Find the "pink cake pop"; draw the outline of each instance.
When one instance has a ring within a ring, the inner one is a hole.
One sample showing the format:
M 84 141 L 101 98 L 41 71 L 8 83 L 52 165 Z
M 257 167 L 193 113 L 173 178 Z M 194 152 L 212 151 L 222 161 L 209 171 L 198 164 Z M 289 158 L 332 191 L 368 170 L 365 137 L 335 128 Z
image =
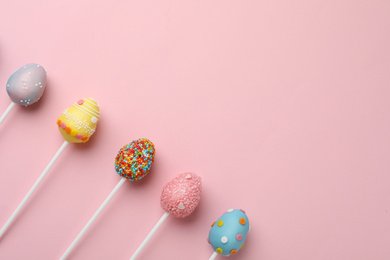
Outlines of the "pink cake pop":
M 165 185 L 162 192 L 160 200 L 161 207 L 167 212 L 174 216 L 178 218 L 183 218 L 191 214 L 195 210 L 198 205 L 200 200 L 201 186 L 201 181 L 200 177 L 193 173 L 183 173 L 174 178 L 174 179 Z
M 150 239 L 160 226 L 170 214 L 178 218 L 183 218 L 191 214 L 195 210 L 199 203 L 202 187 L 201 178 L 194 173 L 182 173 L 166 184 L 163 189 L 160 199 L 161 207 L 166 211 L 145 239 L 137 249 L 130 259 L 130 260 L 134 260 L 138 255 Z
M 38 101 L 42 96 L 46 86 L 47 78 L 47 74 L 45 70 L 41 65 L 31 63 L 24 66 L 11 75 L 7 83 L 6 88 L 8 94 L 12 102 L 0 118 L 0 125 L 12 109 L 16 103 L 24 106 L 28 106 Z

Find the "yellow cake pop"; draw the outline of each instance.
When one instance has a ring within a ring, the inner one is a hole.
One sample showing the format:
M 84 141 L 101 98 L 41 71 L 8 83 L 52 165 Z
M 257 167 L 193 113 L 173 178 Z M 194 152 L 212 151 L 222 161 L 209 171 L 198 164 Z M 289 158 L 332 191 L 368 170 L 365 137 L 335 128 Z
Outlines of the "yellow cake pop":
M 95 131 L 100 116 L 99 107 L 96 101 L 91 98 L 83 98 L 74 104 L 69 108 L 65 110 L 57 121 L 57 123 L 60 132 L 66 141 L 73 143 L 84 143 L 88 141 Z

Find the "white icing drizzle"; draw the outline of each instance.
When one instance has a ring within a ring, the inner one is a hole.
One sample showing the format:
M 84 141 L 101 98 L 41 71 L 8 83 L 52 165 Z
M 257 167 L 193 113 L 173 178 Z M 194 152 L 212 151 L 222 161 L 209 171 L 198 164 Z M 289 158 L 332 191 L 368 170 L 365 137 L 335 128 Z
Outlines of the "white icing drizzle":
M 93 103 L 86 99 L 84 99 L 84 105 L 85 105 L 91 109 L 91 110 L 95 112 L 96 112 L 99 116 L 100 112 L 92 107 L 86 103 L 87 100 L 90 104 L 94 104 Z
M 90 127 L 86 119 L 85 119 L 82 121 L 74 114 L 71 113 L 66 110 L 63 112 L 63 116 L 68 120 L 70 120 L 74 122 L 77 129 L 79 129 L 83 128 L 86 132 L 88 134 L 91 136 L 95 131 L 95 129 Z
M 75 109 L 76 108 L 88 115 L 92 117 L 93 117 L 95 116 L 95 112 L 94 114 L 93 112 L 88 110 L 85 108 L 84 108 L 76 103 L 74 105 Z M 96 115 L 96 116 L 100 116 L 98 115 Z

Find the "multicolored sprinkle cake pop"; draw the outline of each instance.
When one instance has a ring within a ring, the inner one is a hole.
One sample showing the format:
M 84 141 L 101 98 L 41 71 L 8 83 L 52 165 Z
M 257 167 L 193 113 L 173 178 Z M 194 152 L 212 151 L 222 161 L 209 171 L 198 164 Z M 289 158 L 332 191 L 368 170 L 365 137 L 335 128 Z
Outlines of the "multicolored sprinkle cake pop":
M 106 199 L 84 227 L 65 252 L 60 259 L 63 260 L 67 257 L 85 233 L 115 194 L 126 180 L 129 180 L 133 182 L 141 179 L 145 177 L 149 172 L 154 161 L 155 153 L 155 149 L 154 145 L 150 140 L 143 138 L 136 140 L 125 146 L 120 149 L 115 159 L 115 169 L 118 174 L 123 177 L 121 179 Z
M 38 101 L 41 97 L 46 87 L 47 78 L 47 74 L 45 70 L 41 65 L 31 63 L 24 66 L 11 75 L 7 83 L 6 88 L 8 94 L 12 102 L 0 118 L 0 125 L 6 117 L 13 108 L 15 104 L 23 105 L 24 106 L 28 106 Z
M 152 165 L 154 161 L 154 155 L 155 151 L 153 143 L 149 139 L 141 138 L 121 148 L 118 153 L 115 159 L 115 169 L 117 173 L 128 180 L 133 182 L 141 179 L 145 177 L 149 172 Z
M 91 136 L 95 131 L 100 114 L 98 104 L 93 99 L 89 98 L 78 102 L 79 103 L 64 111 L 60 118 L 56 121 L 61 133 L 65 140 L 64 142 L 54 156 L 27 194 L 8 220 L 0 231 L 0 238 L 4 233 L 27 201 L 43 179 L 58 158 L 69 143 L 70 141 L 75 143 L 88 141 Z
M 239 209 L 230 209 L 225 213 L 212 224 L 211 227 L 208 238 L 208 241 L 215 251 L 209 260 L 215 259 L 218 254 L 228 256 L 236 254 L 243 246 L 250 228 L 248 217 L 244 211 Z
M 170 214 L 178 218 L 183 218 L 191 214 L 195 210 L 199 203 L 201 194 L 202 188 L 201 178 L 194 173 L 184 173 L 180 174 L 164 186 L 160 199 L 161 207 L 166 211 L 131 257 L 130 260 L 134 260 L 138 255 L 157 230 Z

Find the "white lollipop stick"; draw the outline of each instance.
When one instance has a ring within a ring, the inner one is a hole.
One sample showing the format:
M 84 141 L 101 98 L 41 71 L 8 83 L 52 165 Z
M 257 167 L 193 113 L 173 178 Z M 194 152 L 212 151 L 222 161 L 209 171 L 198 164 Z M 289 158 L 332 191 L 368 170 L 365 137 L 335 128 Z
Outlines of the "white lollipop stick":
M 122 185 L 126 180 L 126 178 L 122 177 L 121 179 L 109 195 L 98 209 L 96 212 L 89 221 L 84 227 L 65 252 L 61 257 L 60 260 L 64 260 L 68 256 L 75 246 L 83 236 L 105 207 L 111 199 L 116 193 Z
M 15 105 L 16 104 L 15 102 L 11 102 L 11 103 L 0 118 L 0 126 L 1 124 L 8 115 L 12 109 Z
M 131 260 L 137 259 L 136 258 L 141 251 L 151 238 L 161 225 L 166 219 L 169 215 L 168 211 L 167 213 L 166 211 L 163 215 L 150 232 L 141 244 L 137 249 L 130 259 Z
M 214 252 L 209 259 L 210 260 L 214 260 L 218 254 L 217 252 Z
M 59 149 L 47 166 L 41 174 L 30 190 L 28 192 L 22 201 L 19 205 L 5 224 L 0 231 L 0 239 L 2 236 L 13 221 L 20 211 L 24 205 L 31 196 L 32 194 L 46 175 L 55 162 L 69 143 L 65 140 L 64 142 Z

